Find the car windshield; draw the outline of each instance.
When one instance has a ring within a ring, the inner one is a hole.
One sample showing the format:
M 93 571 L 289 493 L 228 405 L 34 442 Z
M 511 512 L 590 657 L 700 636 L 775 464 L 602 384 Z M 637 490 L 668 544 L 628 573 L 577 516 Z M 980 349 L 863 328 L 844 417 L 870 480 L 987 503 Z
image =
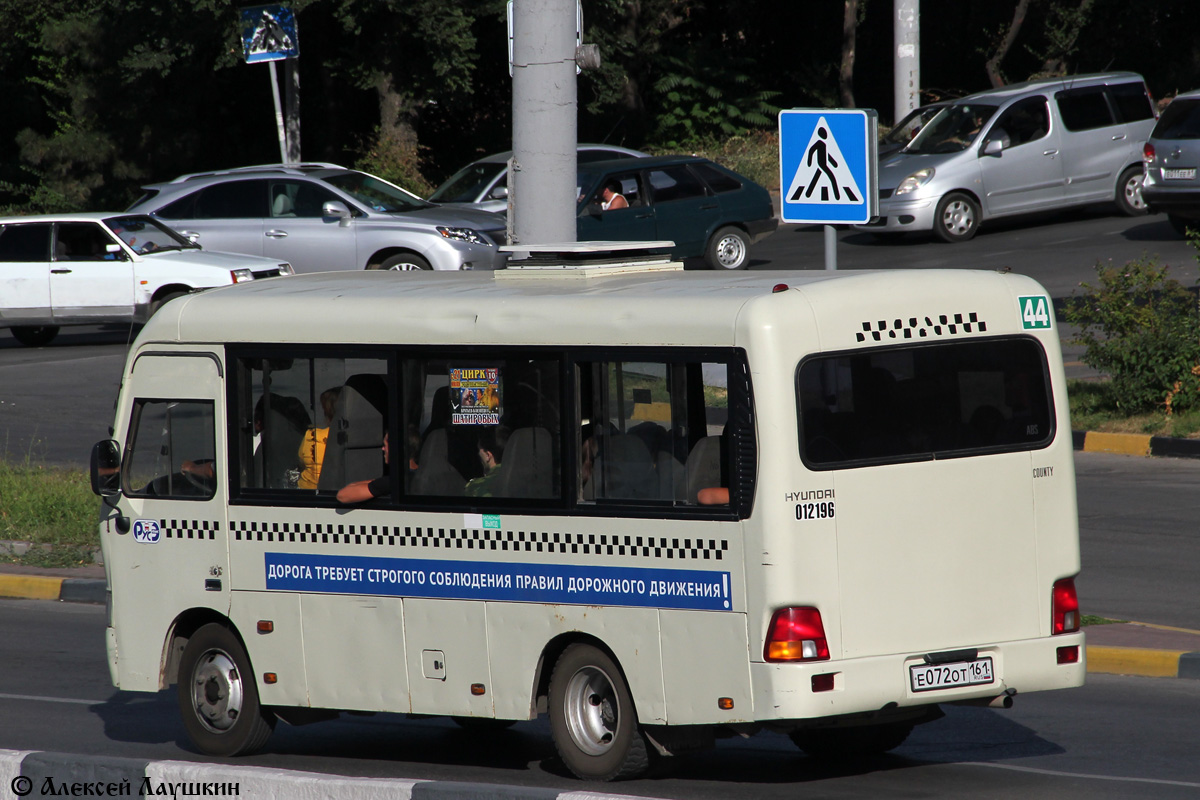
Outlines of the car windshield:
M 457 172 L 437 189 L 430 197 L 430 201 L 443 203 L 458 202 L 475 202 L 479 197 L 480 193 L 488 187 L 499 173 L 508 167 L 504 162 L 476 162 Z
M 417 196 L 381 179 L 364 173 L 354 172 L 348 172 L 327 177 L 321 179 L 378 212 L 403 212 L 428 208 L 430 204 Z
M 142 215 L 131 215 L 107 218 L 103 221 L 122 241 L 137 253 L 142 254 L 187 249 L 200 249 L 199 245 L 193 243 L 150 217 Z
M 969 104 L 963 103 L 944 108 L 924 126 L 904 151 L 909 154 L 941 154 L 959 152 L 971 146 L 989 119 L 995 114 L 997 107 L 993 105 Z
M 1164 111 L 1151 136 L 1157 139 L 1200 139 L 1200 99 L 1187 99 L 1172 101 Z
M 912 111 L 907 115 L 883 137 L 883 142 L 887 144 L 904 145 L 911 141 L 927 122 L 934 117 L 941 107 L 925 106 Z

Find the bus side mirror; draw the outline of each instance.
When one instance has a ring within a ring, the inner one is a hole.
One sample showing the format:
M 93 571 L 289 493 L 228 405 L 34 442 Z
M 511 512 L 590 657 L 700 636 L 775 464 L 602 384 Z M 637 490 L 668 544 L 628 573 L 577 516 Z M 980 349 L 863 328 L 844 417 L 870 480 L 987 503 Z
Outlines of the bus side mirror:
M 121 463 L 120 452 L 120 446 L 115 440 L 107 439 L 96 443 L 92 450 L 90 462 L 90 475 L 92 492 L 106 499 L 120 494 L 121 479 L 120 470 Z

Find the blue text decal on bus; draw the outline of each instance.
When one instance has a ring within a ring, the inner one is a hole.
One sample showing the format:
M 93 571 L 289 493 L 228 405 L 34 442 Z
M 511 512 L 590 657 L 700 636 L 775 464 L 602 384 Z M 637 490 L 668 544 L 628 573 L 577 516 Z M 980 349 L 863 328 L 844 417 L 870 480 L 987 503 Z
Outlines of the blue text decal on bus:
M 731 606 L 729 572 L 611 567 L 564 566 L 537 564 L 426 560 L 274 553 L 264 553 L 267 590 L 569 604 L 627 606 L 703 610 L 729 610 Z

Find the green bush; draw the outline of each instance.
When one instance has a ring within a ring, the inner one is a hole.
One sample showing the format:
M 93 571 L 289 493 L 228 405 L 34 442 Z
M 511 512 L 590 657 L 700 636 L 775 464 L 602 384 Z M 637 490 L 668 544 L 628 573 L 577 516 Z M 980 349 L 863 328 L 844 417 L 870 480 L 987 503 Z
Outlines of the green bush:
M 1086 348 L 1081 360 L 1111 377 L 1107 394 L 1117 409 L 1129 415 L 1160 408 L 1170 413 L 1200 404 L 1200 328 L 1196 296 L 1167 274 L 1169 268 L 1147 257 L 1119 266 L 1097 263 L 1097 284 L 1082 283 L 1085 295 L 1070 298 L 1065 309 L 1065 320 L 1080 327 L 1072 341 Z

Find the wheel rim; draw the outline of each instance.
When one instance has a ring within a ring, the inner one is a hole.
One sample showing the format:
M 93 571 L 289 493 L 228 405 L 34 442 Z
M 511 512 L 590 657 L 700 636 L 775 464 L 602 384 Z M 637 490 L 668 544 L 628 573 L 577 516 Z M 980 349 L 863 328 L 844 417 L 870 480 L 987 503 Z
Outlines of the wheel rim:
M 1124 195 L 1125 201 L 1130 207 L 1139 211 L 1145 209 L 1145 203 L 1142 192 L 1143 182 L 1143 175 L 1139 174 L 1135 174 L 1124 184 Z
M 730 235 L 722 238 L 718 243 L 716 249 L 716 259 L 723 268 L 732 269 L 741 265 L 746 258 L 746 247 L 739 236 Z
M 951 234 L 957 237 L 966 235 L 973 229 L 975 222 L 974 212 L 968 201 L 956 199 L 947 204 L 943 212 L 942 220 L 944 228 Z
M 619 704 L 611 681 L 603 671 L 595 667 L 584 667 L 573 675 L 567 687 L 564 700 L 566 725 L 572 739 L 580 750 L 591 756 L 603 755 L 613 747 L 620 718 Z
M 418 271 L 423 268 L 419 265 L 410 261 L 405 261 L 403 262 L 396 263 L 384 268 L 390 271 Z
M 233 727 L 242 711 L 244 699 L 244 686 L 235 662 L 228 653 L 215 649 L 204 652 L 193 671 L 191 691 L 192 705 L 198 720 L 211 732 L 222 733 Z

